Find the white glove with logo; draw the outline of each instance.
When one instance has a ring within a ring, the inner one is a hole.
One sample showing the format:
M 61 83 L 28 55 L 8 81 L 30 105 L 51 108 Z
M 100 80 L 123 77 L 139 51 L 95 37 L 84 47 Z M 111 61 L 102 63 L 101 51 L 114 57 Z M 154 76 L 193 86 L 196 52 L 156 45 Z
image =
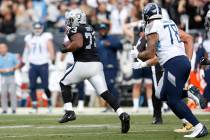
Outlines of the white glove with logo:
M 136 47 L 133 47 L 135 48 L 131 50 L 130 53 L 131 58 L 137 58 L 139 53 Z
M 140 60 L 137 61 L 139 62 L 133 62 L 132 67 L 134 69 L 138 69 L 142 68 L 147 67 L 147 63 Z

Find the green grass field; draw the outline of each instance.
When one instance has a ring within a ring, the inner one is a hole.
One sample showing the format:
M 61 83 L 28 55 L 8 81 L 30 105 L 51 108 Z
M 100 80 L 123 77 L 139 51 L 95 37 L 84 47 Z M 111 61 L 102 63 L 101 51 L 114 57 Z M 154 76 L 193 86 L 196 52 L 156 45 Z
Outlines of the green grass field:
M 0 115 L 0 140 L 182 140 L 188 138 L 183 138 L 183 134 L 174 133 L 172 130 L 181 126 L 181 124 L 177 118 L 173 116 L 164 116 L 164 125 L 151 125 L 151 116 L 145 115 L 140 115 L 131 116 L 131 128 L 128 134 L 120 134 L 120 123 L 117 117 L 112 115 L 88 116 L 84 115 L 78 116 L 76 121 L 65 123 L 67 124 L 60 124 L 56 122 L 60 116 L 51 115 Z M 210 115 L 199 115 L 199 119 L 210 129 Z M 201 140 L 210 140 L 210 135 L 208 136 Z

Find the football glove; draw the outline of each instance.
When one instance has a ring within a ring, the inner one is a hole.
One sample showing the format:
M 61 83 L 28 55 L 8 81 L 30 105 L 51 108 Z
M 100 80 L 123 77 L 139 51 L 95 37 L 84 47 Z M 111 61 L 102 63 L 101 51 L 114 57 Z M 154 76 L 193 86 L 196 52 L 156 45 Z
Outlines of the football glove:
M 142 68 L 147 67 L 147 63 L 140 60 L 137 61 L 139 62 L 133 62 L 132 67 L 134 69 L 138 69 Z
M 137 58 L 139 53 L 137 49 L 135 47 L 134 49 L 130 51 L 130 54 L 131 58 Z
M 64 44 L 60 47 L 60 51 L 63 53 L 69 52 L 68 51 L 68 50 L 65 46 Z

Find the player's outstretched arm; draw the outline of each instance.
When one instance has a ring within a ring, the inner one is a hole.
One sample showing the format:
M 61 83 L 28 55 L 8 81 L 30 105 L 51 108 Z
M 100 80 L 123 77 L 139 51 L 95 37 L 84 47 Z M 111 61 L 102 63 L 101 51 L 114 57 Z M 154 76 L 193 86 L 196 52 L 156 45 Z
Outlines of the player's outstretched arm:
M 181 41 L 185 42 L 184 43 L 185 50 L 186 54 L 190 60 L 192 59 L 193 51 L 193 46 L 192 48 L 193 44 L 193 37 L 189 34 L 185 32 L 184 31 L 179 29 L 179 33 Z
M 73 35 L 72 35 L 70 39 L 71 41 L 67 43 L 63 44 L 63 46 L 61 48 L 61 52 L 65 53 L 66 52 L 73 52 L 79 48 L 83 47 L 83 38 L 81 33 L 77 33 Z
M 147 40 L 147 46 L 146 50 L 141 52 L 138 54 L 138 58 L 142 60 L 147 60 L 155 57 L 156 51 L 156 47 L 159 37 L 158 39 L 158 34 L 156 33 L 152 33 L 146 36 Z

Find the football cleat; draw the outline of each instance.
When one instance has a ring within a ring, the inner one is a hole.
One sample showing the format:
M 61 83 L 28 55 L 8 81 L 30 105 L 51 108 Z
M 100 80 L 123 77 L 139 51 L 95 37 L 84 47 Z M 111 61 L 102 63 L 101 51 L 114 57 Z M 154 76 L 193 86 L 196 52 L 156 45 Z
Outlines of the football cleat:
M 7 112 L 8 111 L 4 110 L 3 109 L 2 114 L 7 114 Z
M 178 129 L 175 129 L 174 132 L 181 133 L 183 133 L 192 132 L 194 129 L 193 125 L 190 123 L 183 123 L 183 127 Z
M 203 137 L 208 135 L 208 131 L 206 127 L 203 125 L 201 128 L 197 129 L 195 129 L 192 133 L 188 135 L 184 135 L 184 137 L 189 138 L 198 138 Z
M 205 96 L 201 95 L 199 89 L 194 86 L 190 85 L 188 91 L 188 97 L 192 99 L 194 101 L 196 101 L 194 102 L 202 108 L 200 109 L 203 109 L 207 107 L 208 103 L 207 99 L 203 97 Z
M 122 113 L 119 117 L 121 121 L 121 133 L 127 133 L 129 131 L 130 127 L 130 117 L 127 113 L 123 112 L 125 113 Z
M 66 111 L 62 118 L 59 120 L 59 123 L 67 123 L 65 122 L 76 120 L 76 116 L 74 111 Z
M 156 117 L 154 117 L 152 123 L 153 124 L 158 124 L 156 125 L 163 124 L 163 121 L 161 117 L 160 118 Z

